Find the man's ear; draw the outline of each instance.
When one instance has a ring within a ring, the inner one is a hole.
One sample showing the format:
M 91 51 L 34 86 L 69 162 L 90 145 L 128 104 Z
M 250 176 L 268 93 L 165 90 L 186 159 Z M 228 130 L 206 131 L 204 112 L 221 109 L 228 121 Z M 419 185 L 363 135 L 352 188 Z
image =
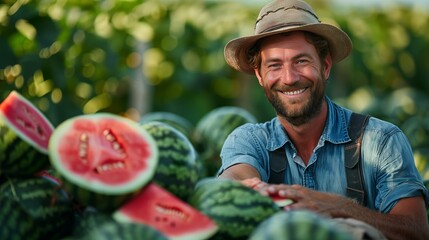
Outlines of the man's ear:
M 328 54 L 325 59 L 324 62 L 324 71 L 323 73 L 326 80 L 329 78 L 331 67 L 332 69 L 332 59 L 330 54 Z
M 254 71 L 257 78 L 260 86 L 263 86 L 262 79 L 259 72 L 258 68 L 254 68 Z

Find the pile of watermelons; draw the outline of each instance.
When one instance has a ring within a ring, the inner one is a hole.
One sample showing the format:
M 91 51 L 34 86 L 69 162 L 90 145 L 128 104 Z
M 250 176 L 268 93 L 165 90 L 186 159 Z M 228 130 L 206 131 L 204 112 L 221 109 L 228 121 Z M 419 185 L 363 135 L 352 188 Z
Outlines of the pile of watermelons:
M 147 114 L 138 122 L 111 113 L 100 113 L 77 116 L 67 120 L 55 127 L 30 102 L 14 90 L 0 105 L 0 239 L 182 239 L 186 240 L 213 239 L 351 239 L 351 237 L 321 217 L 305 211 L 284 212 L 277 198 L 262 195 L 242 183 L 214 178 L 220 165 L 219 153 L 223 142 L 231 131 L 242 124 L 257 121 L 250 113 L 239 107 L 224 107 L 216 109 L 209 113 L 194 127 L 184 118 L 171 113 L 159 112 Z

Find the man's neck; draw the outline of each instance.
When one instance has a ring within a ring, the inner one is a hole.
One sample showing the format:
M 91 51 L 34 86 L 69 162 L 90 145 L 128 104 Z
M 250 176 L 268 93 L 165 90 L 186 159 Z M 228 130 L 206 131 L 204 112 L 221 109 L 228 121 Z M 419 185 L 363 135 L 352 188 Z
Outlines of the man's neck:
M 298 154 L 302 159 L 307 166 L 307 164 L 313 151 L 317 145 L 322 134 L 325 126 L 328 111 L 326 101 L 322 105 L 320 113 L 306 123 L 298 126 L 293 125 L 285 120 L 284 118 L 278 117 L 279 120 L 283 126 L 290 139 L 294 145 L 298 152 Z

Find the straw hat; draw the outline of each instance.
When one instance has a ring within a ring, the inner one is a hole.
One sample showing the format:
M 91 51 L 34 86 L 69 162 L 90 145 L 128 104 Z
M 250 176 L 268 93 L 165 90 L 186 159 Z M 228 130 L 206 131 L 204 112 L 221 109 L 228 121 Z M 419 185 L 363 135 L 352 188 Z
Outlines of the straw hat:
M 242 37 L 234 39 L 227 43 L 224 50 L 224 54 L 226 61 L 229 65 L 237 70 L 248 73 L 254 74 L 253 68 L 248 64 L 247 55 L 248 50 L 260 39 L 268 36 L 286 32 L 296 31 L 298 30 L 311 32 L 321 36 L 326 39 L 329 43 L 330 52 L 333 62 L 336 63 L 347 57 L 352 52 L 352 43 L 347 34 L 340 29 L 330 24 L 321 23 L 313 9 L 308 4 L 303 1 L 297 0 L 276 0 L 271 2 L 262 8 L 256 21 L 254 35 Z

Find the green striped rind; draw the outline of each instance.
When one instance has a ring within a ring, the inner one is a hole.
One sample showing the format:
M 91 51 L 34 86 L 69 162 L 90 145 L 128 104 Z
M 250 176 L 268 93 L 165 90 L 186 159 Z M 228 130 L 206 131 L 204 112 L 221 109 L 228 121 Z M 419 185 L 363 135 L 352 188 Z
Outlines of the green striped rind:
M 161 186 L 176 196 L 185 201 L 186 201 L 193 190 L 198 179 L 196 160 L 196 152 L 192 144 L 186 136 L 173 127 L 165 123 L 154 121 L 142 124 L 142 127 L 152 135 L 158 147 L 159 157 L 158 163 L 153 180 Z
M 194 130 L 191 140 L 199 153 L 200 160 L 203 164 L 205 169 L 204 176 L 210 177 L 215 175 L 221 164 L 221 161 L 219 155 L 225 140 L 232 131 L 238 127 L 246 123 L 255 123 L 256 119 L 253 115 L 243 108 L 232 106 L 227 106 L 223 107 L 220 107 L 213 110 L 206 114 L 197 124 Z
M 106 212 L 112 212 L 118 208 L 123 204 L 130 199 L 135 195 L 136 195 L 137 191 L 131 192 L 126 194 L 124 193 L 113 195 L 98 193 L 90 189 L 86 189 L 79 186 L 71 182 L 67 179 L 60 175 L 55 175 L 62 183 L 62 187 L 69 195 L 73 197 L 74 201 L 85 207 L 91 207 L 95 208 L 99 211 Z
M 140 240 L 138 239 L 147 240 L 166 240 L 168 239 L 158 231 L 146 225 L 141 224 L 129 223 L 121 223 L 117 222 L 113 221 L 107 221 L 100 223 L 98 227 L 92 229 L 88 234 L 81 237 L 70 237 L 63 240 L 73 240 L 71 239 L 80 240 L 94 240 L 98 239 L 102 240 L 106 239 L 113 240 Z
M 114 211 L 133 196 L 153 178 L 158 161 L 158 151 L 155 141 L 151 135 L 136 122 L 118 115 L 107 113 L 96 113 L 73 117 L 60 124 L 54 131 L 50 139 L 49 146 L 49 155 L 51 164 L 56 172 L 57 177 L 63 182 L 63 186 L 76 201 L 85 206 L 90 206 L 102 211 Z M 149 157 L 145 160 L 147 165 L 145 172 L 142 172 L 135 177 L 132 182 L 120 185 L 111 185 L 103 184 L 97 181 L 90 182 L 86 178 L 63 167 L 61 161 L 61 157 L 57 151 L 57 143 L 59 143 L 62 137 L 73 125 L 74 121 L 78 121 L 83 118 L 86 119 L 91 119 L 95 121 L 108 119 L 113 122 L 118 121 L 131 128 L 137 133 L 144 137 L 151 152 Z
M 194 126 L 185 118 L 177 114 L 169 112 L 149 112 L 142 116 L 140 120 L 140 124 L 144 124 L 150 122 L 156 121 L 165 123 L 173 127 L 182 133 L 189 139 L 191 135 L 194 128 Z
M 197 185 L 189 200 L 190 204 L 212 219 L 218 225 L 219 229 L 217 233 L 210 239 L 246 239 L 252 233 L 253 229 L 259 225 L 262 221 L 271 216 L 280 210 L 273 201 L 269 197 L 265 196 L 254 190 L 245 186 L 238 182 L 224 179 L 210 178 L 201 180 Z
M 263 221 L 254 231 L 249 238 L 249 240 L 264 240 L 271 239 L 294 240 L 305 240 L 309 239 L 316 240 L 350 240 L 354 239 L 352 235 L 341 229 L 341 227 L 330 220 L 314 213 L 304 210 L 296 210 L 287 212 L 281 211 Z
M 203 144 L 205 148 L 211 148 L 216 151 L 220 151 L 227 136 L 236 128 L 246 123 L 256 123 L 256 118 L 246 110 L 240 107 L 228 106 L 224 107 L 220 107 L 213 110 L 208 113 L 198 122 L 194 131 L 194 140 L 199 144 Z
M 73 232 L 71 236 L 74 238 L 80 238 L 88 235 L 93 229 L 97 228 L 106 222 L 109 222 L 114 221 L 111 215 L 111 214 L 100 212 L 90 208 L 86 208 L 85 210 L 78 214 L 76 214 L 75 223 L 73 230 Z
M 14 128 L 11 128 L 0 114 L 0 175 L 4 175 L 10 177 L 17 177 L 30 176 L 42 170 L 47 168 L 50 164 L 48 155 L 27 142 L 27 140 L 22 138 L 15 132 Z
M 32 178 L 10 179 L 1 185 L 0 190 L 0 224 L 1 228 L 0 235 L 0 239 L 59 239 L 70 233 L 74 218 L 74 214 L 71 201 L 59 188 L 58 186 L 43 178 L 36 177 Z

